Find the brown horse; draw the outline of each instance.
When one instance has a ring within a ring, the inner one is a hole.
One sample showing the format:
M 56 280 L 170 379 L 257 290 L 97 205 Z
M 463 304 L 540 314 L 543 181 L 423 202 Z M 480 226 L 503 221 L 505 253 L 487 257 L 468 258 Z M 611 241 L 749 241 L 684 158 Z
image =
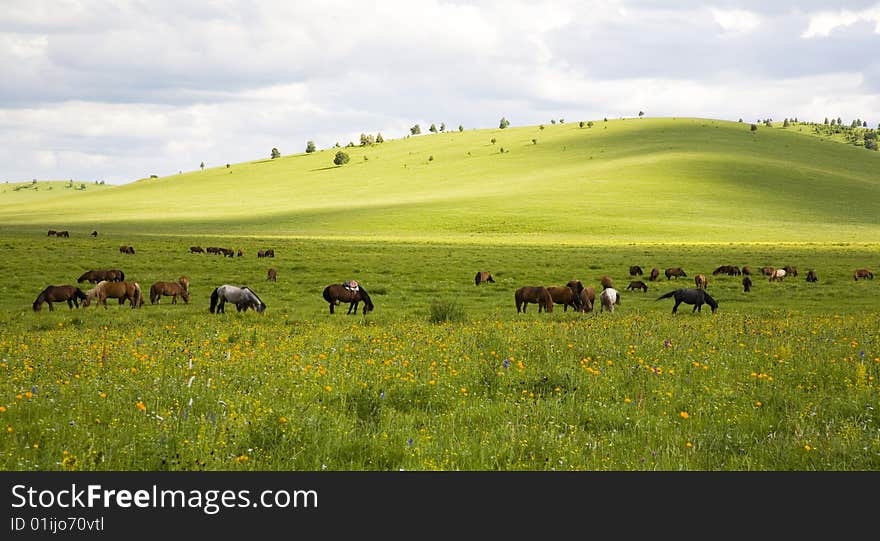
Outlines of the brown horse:
M 853 275 L 853 279 L 856 281 L 860 279 L 873 279 L 873 273 L 869 270 L 865 268 L 861 268 L 854 271 Z
M 673 277 L 677 278 L 682 277 L 688 277 L 684 270 L 680 267 L 670 267 L 665 270 L 665 275 L 668 280 Z
M 205 253 L 205 251 L 202 247 L 198 246 L 191 246 L 189 249 L 191 254 L 192 253 Z
M 548 286 L 547 289 L 554 303 L 557 304 L 563 305 L 565 312 L 570 305 L 576 313 L 580 310 L 582 303 L 581 297 L 575 290 L 568 286 Z
M 582 304 L 580 311 L 585 312 L 591 312 L 594 307 L 596 293 L 594 287 L 590 286 L 583 288 L 580 294 Z
M 650 274 L 649 279 L 651 281 L 655 281 L 659 278 L 660 272 L 658 268 L 655 267 L 651 270 Z
M 812 269 L 807 271 L 806 280 L 809 283 L 817 282 L 818 278 L 816 272 Z
M 793 277 L 797 277 L 798 275 L 798 271 L 796 267 L 789 265 L 787 265 L 782 268 L 786 271 L 786 274 L 791 276 Z
M 643 275 L 643 271 L 641 267 L 637 265 L 632 265 L 634 266 L 630 266 L 629 271 L 630 276 L 641 276 Z
M 258 249 L 257 257 L 259 258 L 270 257 L 274 258 L 275 256 L 274 249 L 269 248 L 271 249 L 259 250 Z
M 629 285 L 625 289 L 634 291 L 637 290 L 641 290 L 644 292 L 648 292 L 648 286 L 644 282 L 640 281 L 631 281 Z
M 741 270 L 741 273 L 744 275 L 750 275 L 752 274 L 752 270 L 751 269 L 749 266 L 743 266 Z
M 108 270 L 90 270 L 81 275 L 77 280 L 78 283 L 82 283 L 86 281 L 93 283 L 97 283 L 104 280 L 111 281 L 123 281 L 125 277 L 123 271 L 116 269 L 110 269 Z
M 54 310 L 52 302 L 66 302 L 71 310 L 75 306 L 79 309 L 79 300 L 86 300 L 86 294 L 74 285 L 60 285 L 62 286 L 49 285 L 39 294 L 33 303 L 33 311 L 39 311 L 44 301 L 48 306 L 50 311 Z
M 162 296 L 171 296 L 172 298 L 171 304 L 176 304 L 178 295 L 182 298 L 184 302 L 188 304 L 189 298 L 188 290 L 179 282 L 174 282 L 160 281 L 155 283 L 151 286 L 150 293 L 150 304 L 159 304 Z
M 143 298 L 140 286 L 137 282 L 112 282 L 104 280 L 100 282 L 93 288 L 86 292 L 86 299 L 83 300 L 83 306 L 89 306 L 93 300 L 97 300 L 96 306 L 101 304 L 107 309 L 106 298 L 117 298 L 121 306 L 127 299 L 132 308 L 137 308 L 143 305 Z
M 706 289 L 708 285 L 708 281 L 705 274 L 700 273 L 694 277 L 695 282 L 695 286 L 699 289 Z
M 515 291 L 515 300 L 517 312 L 525 313 L 527 304 L 534 303 L 538 305 L 538 312 L 552 312 L 554 304 L 551 296 L 546 287 L 540 286 L 526 286 L 520 288 Z
M 752 284 L 752 282 L 749 276 L 745 275 L 742 279 L 742 283 L 744 290 L 744 292 L 749 292 L 751 288 Z
M 183 275 L 179 277 L 177 282 L 182 286 L 184 290 L 189 291 L 189 285 L 190 281 L 188 277 L 189 276 Z
M 69 231 L 65 231 L 57 231 L 56 233 L 56 237 L 70 238 L 69 237 Z
M 779 268 L 781 269 L 775 269 L 771 274 L 769 280 L 771 282 L 777 281 L 782 282 L 785 277 L 787 273 L 786 273 L 785 269 Z
M 334 307 L 338 305 L 342 302 L 349 302 L 348 314 L 357 313 L 358 306 L 360 302 L 364 303 L 362 314 L 365 315 L 374 310 L 374 306 L 367 292 L 360 285 L 355 291 L 344 286 L 346 285 L 341 284 L 332 284 L 325 287 L 322 293 L 323 298 L 329 303 L 329 310 L 332 315 L 334 312 Z
M 608 276 L 606 275 L 602 276 L 602 277 L 600 281 L 603 288 L 603 289 L 612 288 L 613 288 L 613 286 L 612 279 Z
M 275 268 L 269 268 L 267 272 L 267 280 L 270 281 L 276 282 L 277 280 L 277 272 Z
M 761 268 L 761 271 L 764 276 L 771 276 L 775 270 L 775 268 L 770 266 L 766 266 Z
M 121 253 L 134 255 L 135 251 L 133 247 L 129 245 L 129 246 L 124 245 L 119 247 L 120 254 Z
M 206 253 L 211 254 L 220 254 L 220 252 L 221 248 L 217 247 L 210 246 L 205 249 Z
M 475 279 L 475 285 L 479 285 L 486 282 L 491 283 L 495 283 L 494 279 L 490 273 L 486 271 L 478 271 L 475 276 L 474 281 Z

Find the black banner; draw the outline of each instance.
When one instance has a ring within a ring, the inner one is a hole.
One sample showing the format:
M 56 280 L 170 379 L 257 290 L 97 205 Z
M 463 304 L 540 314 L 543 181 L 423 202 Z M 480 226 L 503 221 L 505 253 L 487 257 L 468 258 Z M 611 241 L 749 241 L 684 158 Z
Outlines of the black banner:
M 333 540 L 343 534 L 386 535 L 391 538 L 416 538 L 452 535 L 463 538 L 512 536 L 517 538 L 578 532 L 588 537 L 611 534 L 690 535 L 697 529 L 722 527 L 727 534 L 802 534 L 814 536 L 825 528 L 836 536 L 859 532 L 876 508 L 872 495 L 880 478 L 876 473 L 690 473 L 394 472 L 268 472 L 246 473 L 203 472 L 181 473 L 151 472 L 36 473 L 1 472 L 2 539 L 156 539 L 159 535 L 177 539 L 192 535 L 204 540 L 246 538 L 273 531 L 287 538 L 319 536 Z

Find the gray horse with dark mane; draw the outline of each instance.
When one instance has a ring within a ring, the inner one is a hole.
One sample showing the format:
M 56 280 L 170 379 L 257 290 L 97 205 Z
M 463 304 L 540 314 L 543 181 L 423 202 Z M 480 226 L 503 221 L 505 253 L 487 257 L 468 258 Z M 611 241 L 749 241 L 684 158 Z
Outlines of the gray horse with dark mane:
M 672 311 L 675 314 L 679 305 L 683 303 L 694 305 L 692 313 L 700 311 L 703 304 L 708 304 L 711 308 L 713 315 L 718 307 L 717 301 L 710 296 L 705 290 L 692 288 L 682 288 L 674 290 L 659 297 L 655 300 L 659 300 L 673 297 L 675 301 Z

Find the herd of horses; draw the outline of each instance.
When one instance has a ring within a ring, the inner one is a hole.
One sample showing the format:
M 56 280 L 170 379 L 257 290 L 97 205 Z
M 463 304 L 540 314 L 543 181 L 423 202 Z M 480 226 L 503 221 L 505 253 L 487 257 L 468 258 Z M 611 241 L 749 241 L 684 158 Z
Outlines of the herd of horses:
M 76 279 L 78 284 L 89 282 L 95 286 L 85 292 L 75 285 L 49 285 L 40 292 L 33 303 L 33 310 L 38 312 L 45 303 L 51 312 L 54 303 L 65 301 L 70 309 L 89 306 L 93 303 L 107 308 L 106 299 L 117 299 L 120 306 L 128 302 L 133 309 L 144 305 L 144 297 L 139 282 L 125 280 L 125 273 L 118 269 L 88 270 Z M 536 304 L 538 312 L 552 312 L 555 305 L 561 305 L 566 312 L 570 306 L 574 312 L 593 312 L 597 299 L 596 288 L 584 285 L 580 280 L 571 280 L 563 286 L 526 286 L 517 288 L 513 294 L 517 313 L 525 313 L 529 304 Z M 209 313 L 224 314 L 226 302 L 234 304 L 239 312 L 251 309 L 260 314 L 265 313 L 266 305 L 250 287 L 226 284 L 213 288 L 210 298 Z M 334 315 L 336 306 L 348 303 L 347 314 L 357 314 L 359 307 L 363 302 L 362 314 L 366 315 L 374 310 L 374 305 L 367 291 L 360 285 L 343 283 L 326 285 L 321 296 L 329 304 L 329 313 Z M 674 299 L 673 315 L 682 303 L 693 305 L 693 312 L 700 312 L 703 304 L 708 305 L 714 314 L 718 308 L 718 302 L 708 293 L 709 279 L 703 272 L 694 275 L 694 287 L 677 288 L 660 296 L 655 300 Z M 171 297 L 171 304 L 176 304 L 178 297 L 188 304 L 190 299 L 188 277 L 182 276 L 176 281 L 157 281 L 150 286 L 149 299 L 151 304 L 159 304 L 162 297 Z M 621 304 L 621 296 L 608 275 L 600 278 L 601 289 L 598 294 L 599 310 L 611 312 Z M 749 292 L 753 284 L 751 277 L 755 274 L 749 266 L 722 265 L 713 270 L 712 275 L 742 276 L 742 284 L 745 292 Z M 772 282 L 782 281 L 787 277 L 798 277 L 798 269 L 792 266 L 777 268 L 766 266 L 758 270 Z M 190 253 L 215 253 L 233 257 L 235 252 L 227 248 L 191 246 Z M 662 271 L 667 280 L 687 279 L 688 275 L 681 267 L 669 267 Z M 474 277 L 475 285 L 495 283 L 492 273 L 480 270 Z M 873 279 L 873 274 L 868 268 L 858 268 L 851 274 L 854 280 Z M 626 290 L 648 292 L 648 285 L 640 280 L 631 280 Z M 633 278 L 645 275 L 639 265 L 631 265 L 628 273 Z M 655 266 L 648 274 L 648 280 L 654 282 L 660 279 L 661 271 Z M 815 270 L 811 269 L 806 274 L 806 282 L 813 283 L 819 281 Z M 274 249 L 258 250 L 258 257 L 274 257 Z M 267 281 L 278 281 L 276 268 L 269 268 Z M 132 246 L 120 246 L 120 252 L 134 254 Z M 48 234 L 59 236 L 68 232 L 50 230 Z

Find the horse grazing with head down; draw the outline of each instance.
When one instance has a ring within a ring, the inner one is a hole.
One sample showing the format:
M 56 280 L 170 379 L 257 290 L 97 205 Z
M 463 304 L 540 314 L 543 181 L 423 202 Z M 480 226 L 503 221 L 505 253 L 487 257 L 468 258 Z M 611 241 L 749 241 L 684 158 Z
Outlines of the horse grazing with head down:
M 329 308 L 330 314 L 336 313 L 333 308 L 343 302 L 349 302 L 348 314 L 357 313 L 358 306 L 360 302 L 365 303 L 361 314 L 365 315 L 374 310 L 374 306 L 369 295 L 362 286 L 358 285 L 356 289 L 348 288 L 344 283 L 327 285 L 322 292 L 322 296 L 329 304 Z
M 694 277 L 695 282 L 695 286 L 699 289 L 706 289 L 708 285 L 708 281 L 706 275 L 701 273 Z
M 83 306 L 89 306 L 93 300 L 97 300 L 96 306 L 101 304 L 107 309 L 106 298 L 117 298 L 121 306 L 127 299 L 132 308 L 137 308 L 143 305 L 143 297 L 139 283 L 122 281 L 120 282 L 113 282 L 104 280 L 99 282 L 96 286 L 86 292 L 86 298 L 83 302 Z
M 528 303 L 534 303 L 538 305 L 538 313 L 544 311 L 549 313 L 553 311 L 554 302 L 547 288 L 543 286 L 525 286 L 515 290 L 515 302 L 518 313 L 525 313 Z
M 681 303 L 685 303 L 694 305 L 692 313 L 700 311 L 703 304 L 708 304 L 711 308 L 713 315 L 718 307 L 717 301 L 710 296 L 704 289 L 686 288 L 674 290 L 659 297 L 655 300 L 659 300 L 674 297 L 675 303 L 672 310 L 673 315 L 677 312 L 677 308 Z
M 60 285 L 62 286 L 49 285 L 39 294 L 33 303 L 33 311 L 39 311 L 44 301 L 48 306 L 50 311 L 54 310 L 52 302 L 66 302 L 71 310 L 74 306 L 79 307 L 79 300 L 86 300 L 86 294 L 77 287 L 70 285 Z
M 603 290 L 600 294 L 600 301 L 601 307 L 599 311 L 606 310 L 613 314 L 615 305 L 620 305 L 620 293 L 615 289 L 610 287 Z
M 856 282 L 860 279 L 873 279 L 873 273 L 866 268 L 862 268 L 854 271 L 853 278 Z
M 634 265 L 629 267 L 629 272 L 630 276 L 641 276 L 643 275 L 643 271 L 641 267 L 637 265 Z
M 631 291 L 640 290 L 644 292 L 648 292 L 648 286 L 642 281 L 631 281 L 629 285 L 628 285 L 626 289 Z
M 786 275 L 786 270 L 782 268 L 778 269 L 775 269 L 770 275 L 769 281 L 771 282 L 778 281 L 782 281 Z
M 119 252 L 121 253 L 134 255 L 135 253 L 133 246 L 128 245 L 124 245 L 119 247 Z
M 665 275 L 667 280 L 673 277 L 677 278 L 682 277 L 688 277 L 684 270 L 680 267 L 670 267 L 665 270 Z
M 110 269 L 106 270 L 91 270 L 84 273 L 77 279 L 78 284 L 87 281 L 95 284 L 101 281 L 124 281 L 125 276 L 122 270 L 115 269 Z
M 150 292 L 150 304 L 159 304 L 162 296 L 172 296 L 171 304 L 176 304 L 178 295 L 182 298 L 184 302 L 188 304 L 189 298 L 188 289 L 180 282 L 159 281 L 151 285 Z
M 660 273 L 659 268 L 655 267 L 651 270 L 649 278 L 650 281 L 656 281 L 659 277 Z
M 253 290 L 245 286 L 241 287 L 224 284 L 214 289 L 211 294 L 210 299 L 210 313 L 225 313 L 225 303 L 228 302 L 235 304 L 238 312 L 245 311 L 250 308 L 261 314 L 265 311 L 266 305 L 256 294 Z
M 811 269 L 807 271 L 806 280 L 809 283 L 813 283 L 818 281 L 818 278 L 816 273 L 815 270 Z
M 475 276 L 474 281 L 475 279 L 475 285 L 479 285 L 482 283 L 495 283 L 495 281 L 490 273 L 486 271 L 478 271 Z
M 549 286 L 545 289 L 549 292 L 554 304 L 558 304 L 563 305 L 565 312 L 570 305 L 575 312 L 579 312 L 582 305 L 582 301 L 581 297 L 574 289 L 569 286 Z

